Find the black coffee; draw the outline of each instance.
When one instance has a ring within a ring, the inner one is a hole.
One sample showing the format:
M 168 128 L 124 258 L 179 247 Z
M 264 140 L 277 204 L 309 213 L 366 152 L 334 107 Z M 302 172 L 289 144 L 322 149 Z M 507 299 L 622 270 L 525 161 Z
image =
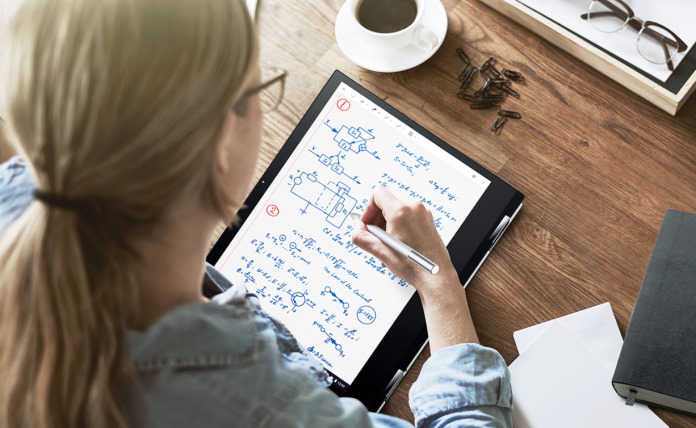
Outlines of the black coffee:
M 361 0 L 356 7 L 356 14 L 358 21 L 362 26 L 371 31 L 381 33 L 389 33 L 396 32 L 408 27 L 415 20 L 417 13 L 417 5 L 416 0 Z

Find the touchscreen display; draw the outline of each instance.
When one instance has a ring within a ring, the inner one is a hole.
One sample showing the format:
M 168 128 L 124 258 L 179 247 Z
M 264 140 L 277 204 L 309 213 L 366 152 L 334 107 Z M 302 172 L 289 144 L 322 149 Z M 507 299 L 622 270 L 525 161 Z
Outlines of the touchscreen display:
M 370 255 L 352 244 L 353 226 L 349 216 L 351 212 L 362 213 L 374 188 L 384 186 L 400 198 L 422 202 L 432 211 L 435 224 L 446 244 L 450 241 L 490 184 L 488 180 L 342 82 L 338 87 L 218 261 L 215 266 L 234 283 L 244 283 L 249 291 L 258 296 L 264 309 L 285 324 L 301 343 L 322 362 L 342 390 L 352 383 L 416 290 L 391 273 Z

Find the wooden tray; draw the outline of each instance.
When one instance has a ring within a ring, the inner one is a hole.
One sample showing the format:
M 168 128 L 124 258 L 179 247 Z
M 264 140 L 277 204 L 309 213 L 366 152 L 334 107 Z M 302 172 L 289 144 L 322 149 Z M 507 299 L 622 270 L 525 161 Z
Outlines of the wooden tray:
M 696 44 L 692 47 L 666 82 L 662 82 L 612 54 L 526 5 L 516 0 L 478 0 L 520 24 L 604 74 L 668 113 L 675 116 L 696 87 Z

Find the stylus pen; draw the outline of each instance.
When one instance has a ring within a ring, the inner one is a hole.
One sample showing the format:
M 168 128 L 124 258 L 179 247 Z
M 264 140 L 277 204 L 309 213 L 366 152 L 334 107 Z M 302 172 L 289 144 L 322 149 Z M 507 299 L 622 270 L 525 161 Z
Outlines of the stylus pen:
M 439 266 L 401 241 L 394 237 L 378 226 L 370 224 L 366 224 L 367 230 L 381 241 L 400 254 L 415 262 L 417 264 L 434 275 L 439 271 Z M 349 215 L 353 221 L 360 219 L 361 215 L 354 212 Z

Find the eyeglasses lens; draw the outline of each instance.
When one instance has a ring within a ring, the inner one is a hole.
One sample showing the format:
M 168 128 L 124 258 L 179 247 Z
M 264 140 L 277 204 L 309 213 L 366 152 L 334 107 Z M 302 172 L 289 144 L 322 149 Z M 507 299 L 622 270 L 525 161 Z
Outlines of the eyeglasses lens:
M 669 62 L 675 55 L 677 51 L 677 43 L 673 36 L 668 32 L 657 26 L 648 25 L 642 28 L 638 36 L 636 47 L 643 58 L 650 62 L 657 64 L 663 64 Z
M 619 31 L 625 26 L 628 21 L 629 15 L 624 6 L 611 0 L 595 0 L 589 5 L 588 19 L 591 25 L 598 30 L 607 33 L 611 33 Z

